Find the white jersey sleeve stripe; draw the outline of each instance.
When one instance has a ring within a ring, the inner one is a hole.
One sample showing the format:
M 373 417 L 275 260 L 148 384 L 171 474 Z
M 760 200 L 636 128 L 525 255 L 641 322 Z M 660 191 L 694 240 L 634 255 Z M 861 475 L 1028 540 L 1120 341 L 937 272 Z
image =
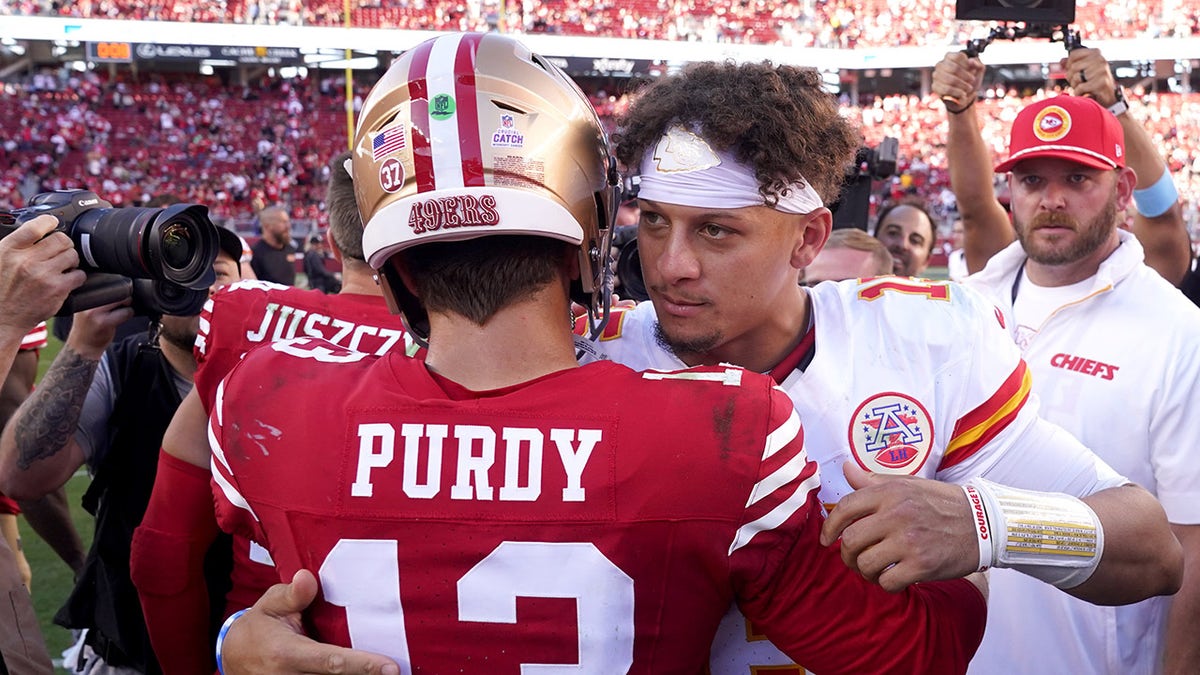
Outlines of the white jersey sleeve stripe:
M 809 494 L 812 490 L 819 489 L 820 485 L 819 473 L 815 473 L 800 484 L 790 497 L 762 517 L 739 528 L 729 549 L 730 556 L 739 549 L 747 545 L 759 533 L 773 529 L 784 523 L 807 503 Z
M 785 423 L 768 434 L 763 459 L 767 460 L 795 439 L 801 430 L 801 423 L 798 413 L 793 409 Z
M 226 477 L 227 472 L 231 477 L 233 473 L 229 466 L 216 431 L 222 425 L 223 406 L 224 380 L 218 386 L 215 399 L 214 408 L 208 427 L 208 434 L 211 453 L 210 466 L 213 478 L 227 500 L 236 507 L 246 510 L 258 522 L 258 516 L 249 505 L 247 501 Z
M 782 466 L 761 480 L 756 484 L 746 505 L 748 508 L 799 477 L 808 465 L 807 453 L 799 452 Z
M 258 517 L 245 499 L 240 493 L 226 478 L 215 461 L 210 462 L 211 470 L 214 480 L 221 489 L 224 496 L 232 505 L 243 509 L 249 513 L 256 521 L 260 521 Z
M 45 346 L 48 338 L 47 323 L 41 322 L 21 339 L 20 349 L 24 350 L 39 349 Z
M 215 428 L 223 427 L 223 398 L 225 381 L 223 380 L 218 385 L 216 392 L 212 415 L 208 427 L 208 432 L 210 447 L 213 456 L 228 473 L 232 474 L 232 471 L 228 464 L 215 431 Z

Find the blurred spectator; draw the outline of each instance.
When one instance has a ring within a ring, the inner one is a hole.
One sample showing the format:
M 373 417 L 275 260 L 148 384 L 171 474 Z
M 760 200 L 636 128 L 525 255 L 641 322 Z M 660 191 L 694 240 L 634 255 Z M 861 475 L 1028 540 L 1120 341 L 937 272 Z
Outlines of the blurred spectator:
M 260 238 L 252 247 L 251 266 L 257 278 L 261 280 L 290 286 L 295 284 L 296 268 L 296 248 L 291 235 L 291 220 L 286 210 L 279 206 L 272 206 L 264 209 L 259 213 L 259 220 L 262 232 Z
M 306 246 L 303 262 L 304 270 L 308 283 L 308 287 L 329 294 L 334 294 L 340 292 L 341 282 L 339 276 L 326 268 L 326 261 L 331 255 L 321 235 L 311 235 Z
M 959 282 L 966 278 L 969 274 L 963 247 L 964 235 L 964 226 L 961 218 L 955 218 L 951 227 L 951 236 L 948 243 L 947 264 L 948 278 L 953 281 Z
M 893 258 L 893 273 L 900 276 L 919 277 L 928 266 L 936 240 L 937 227 L 924 202 L 913 198 L 906 198 L 887 206 L 880 212 L 873 236 L 883 243 Z
M 840 228 L 832 231 L 824 246 L 814 259 L 802 272 L 802 284 L 810 286 L 827 280 L 836 281 L 851 279 L 864 279 L 893 273 L 893 259 L 891 254 L 879 240 L 856 228 Z

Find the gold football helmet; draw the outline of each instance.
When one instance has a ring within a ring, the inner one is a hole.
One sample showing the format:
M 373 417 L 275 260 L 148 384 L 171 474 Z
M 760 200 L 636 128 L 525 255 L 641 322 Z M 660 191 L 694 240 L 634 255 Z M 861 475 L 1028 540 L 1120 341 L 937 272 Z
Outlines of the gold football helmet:
M 513 39 L 500 34 L 449 34 L 425 41 L 401 55 L 369 93 L 359 117 L 349 169 L 353 177 L 358 207 L 364 223 L 363 248 L 368 262 L 379 271 L 395 252 L 427 242 L 452 241 L 499 234 L 525 234 L 556 238 L 578 246 L 581 278 L 573 298 L 588 309 L 594 326 L 606 320 L 610 288 L 609 241 L 618 200 L 618 176 L 605 133 L 593 108 L 574 82 L 558 68 Z M 411 328 L 421 336 L 422 311 L 401 285 L 389 284 Z

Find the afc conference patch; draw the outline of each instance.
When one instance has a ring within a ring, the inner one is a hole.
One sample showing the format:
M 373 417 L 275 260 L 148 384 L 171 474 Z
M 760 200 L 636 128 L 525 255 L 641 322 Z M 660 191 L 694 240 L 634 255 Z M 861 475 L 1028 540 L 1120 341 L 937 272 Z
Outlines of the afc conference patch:
M 859 405 L 851 419 L 848 434 L 851 451 L 859 465 L 866 470 L 876 473 L 914 475 L 923 467 L 931 452 L 934 431 L 930 416 L 922 404 L 910 396 L 897 392 L 885 392 L 874 395 Z

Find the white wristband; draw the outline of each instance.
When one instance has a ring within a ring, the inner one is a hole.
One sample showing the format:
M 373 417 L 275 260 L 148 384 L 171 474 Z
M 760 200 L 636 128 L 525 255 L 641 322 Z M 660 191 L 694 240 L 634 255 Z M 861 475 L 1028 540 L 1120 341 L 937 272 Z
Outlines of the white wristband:
M 984 572 L 993 565 L 994 553 L 994 543 L 995 539 L 992 535 L 987 512 L 981 495 L 975 486 L 969 484 L 962 486 L 970 504 L 979 550 L 979 563 L 976 572 Z
M 1089 578 L 1102 558 L 1104 539 L 1102 526 L 1094 511 L 1081 500 L 1066 494 L 1029 491 L 1000 485 L 981 478 L 974 478 L 966 484 L 977 491 L 991 529 L 994 555 L 993 566 L 999 568 L 1012 568 L 1063 589 L 1074 588 Z

